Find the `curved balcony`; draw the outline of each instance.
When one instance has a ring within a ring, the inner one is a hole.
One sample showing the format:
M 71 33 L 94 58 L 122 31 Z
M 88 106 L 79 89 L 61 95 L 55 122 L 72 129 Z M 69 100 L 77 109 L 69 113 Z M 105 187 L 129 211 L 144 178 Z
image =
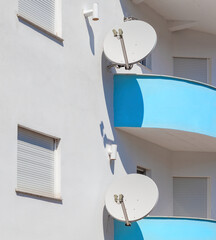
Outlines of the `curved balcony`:
M 123 222 L 115 221 L 114 224 L 114 240 L 130 240 L 134 239 L 139 240 L 216 240 L 216 221 L 212 220 L 197 219 L 185 218 L 158 217 L 148 217 L 137 222 L 132 223 L 131 227 L 126 227 Z
M 135 75 L 119 74 L 114 76 L 114 122 L 115 126 L 132 134 L 172 150 L 193 151 L 203 151 L 216 152 L 216 89 L 211 86 L 194 81 L 174 77 L 150 75 Z

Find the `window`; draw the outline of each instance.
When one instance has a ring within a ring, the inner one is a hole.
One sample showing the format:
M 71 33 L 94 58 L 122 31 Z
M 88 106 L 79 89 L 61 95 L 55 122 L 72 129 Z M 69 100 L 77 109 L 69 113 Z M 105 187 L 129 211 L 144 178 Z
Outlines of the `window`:
M 60 187 L 59 164 L 59 160 L 57 154 L 57 150 L 59 139 L 57 139 L 26 129 L 22 127 L 18 127 L 17 165 L 17 192 L 52 198 L 60 199 Z
M 177 216 L 194 217 L 201 218 L 205 218 L 210 217 L 208 213 L 208 206 L 209 208 L 208 199 L 209 196 L 208 191 L 209 193 L 208 186 L 208 178 L 200 177 L 174 177 L 173 180 L 173 207 L 174 215 Z
M 60 1 L 62 0 L 18 0 L 18 17 L 25 22 L 26 22 L 31 25 L 32 25 L 40 30 L 50 34 L 57 37 L 61 37 L 61 6 Z
M 140 63 L 146 67 L 151 70 L 152 68 L 152 58 L 150 53 L 148 56 L 143 59 Z
M 138 166 L 137 167 L 137 173 L 140 174 L 145 175 L 149 177 L 151 177 L 151 170 Z
M 210 60 L 206 58 L 188 58 L 178 57 L 174 57 L 173 61 L 174 67 L 174 76 L 195 80 L 205 83 L 210 83 Z

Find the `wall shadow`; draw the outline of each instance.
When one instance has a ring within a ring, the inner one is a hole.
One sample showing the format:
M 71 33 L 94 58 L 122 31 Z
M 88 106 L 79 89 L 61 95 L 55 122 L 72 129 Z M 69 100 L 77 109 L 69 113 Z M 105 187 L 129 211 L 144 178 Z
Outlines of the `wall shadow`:
M 103 228 L 104 236 L 104 240 L 113 240 L 114 238 L 114 221 L 113 219 L 109 214 L 106 209 L 106 207 L 104 207 L 103 212 Z
M 143 240 L 145 239 L 139 226 L 137 222 L 132 222 L 131 226 L 129 228 L 127 225 L 126 227 L 124 222 L 122 222 L 115 220 L 114 223 L 114 228 L 115 240 Z
M 115 143 L 114 140 L 112 140 L 108 138 L 106 133 L 105 132 L 104 124 L 103 121 L 101 121 L 99 127 L 100 125 L 100 131 L 103 141 L 104 148 L 106 149 L 110 146 Z M 110 169 L 112 173 L 113 174 L 114 174 L 115 162 L 116 161 L 110 160 Z
M 113 131 L 114 127 L 114 122 L 113 103 L 113 74 L 115 73 L 115 69 L 108 69 L 107 66 L 111 64 L 110 63 L 105 56 L 103 52 L 102 55 L 101 60 L 102 74 L 102 78 L 104 94 L 106 105 L 107 110 L 109 118 L 110 125 L 112 129 L 113 135 L 113 139 L 111 139 L 107 136 L 104 124 L 104 123 L 102 120 L 99 124 L 100 131 L 103 141 L 104 148 L 107 150 L 107 147 L 112 144 L 117 144 L 116 140 L 115 139 L 115 132 Z M 113 174 L 114 174 L 115 168 L 115 161 L 110 161 L 110 169 L 112 173 Z
M 105 102 L 109 120 L 109 128 L 111 128 L 113 137 L 109 139 L 109 136 L 106 132 L 106 126 L 102 120 L 99 124 L 99 129 L 103 142 L 104 148 L 112 144 L 117 144 L 117 151 L 119 155 L 122 164 L 127 174 L 134 173 L 136 168 L 136 163 L 133 159 L 135 153 L 131 151 L 131 140 L 132 139 L 128 140 L 128 134 L 116 128 L 115 129 L 114 116 L 114 80 L 113 78 L 116 73 L 115 68 L 109 69 L 106 67 L 111 63 L 105 56 L 102 52 L 101 60 L 101 64 L 102 80 Z M 111 217 L 104 206 L 103 217 L 104 239 L 107 240 L 145 240 L 139 226 L 136 222 L 132 223 L 131 227 L 126 227 L 124 223 L 115 220 Z M 119 0 L 122 8 L 123 14 L 126 17 L 131 15 L 126 5 L 129 3 L 131 6 L 130 0 Z M 110 169 L 113 175 L 115 172 L 115 161 L 110 161 Z M 138 109 L 131 105 L 130 111 L 131 111 L 132 116 L 135 112 L 137 116 Z M 143 118 L 144 113 L 143 111 L 139 117 L 139 121 L 137 125 L 141 126 Z M 138 83 L 135 90 L 138 93 L 136 97 L 140 96 L 140 91 Z M 130 104 L 130 100 L 128 100 L 129 105 Z M 131 73 L 129 70 L 127 73 Z M 127 108 L 125 114 L 127 114 Z M 144 108 L 142 105 L 142 110 Z
M 131 75 L 118 75 L 114 76 L 114 123 L 115 127 L 138 127 L 138 128 L 142 127 L 144 115 L 144 105 L 143 94 L 140 88 L 140 86 L 136 75 L 129 74 Z
M 122 11 L 124 15 L 124 17 L 130 17 L 131 16 L 130 11 L 129 9 L 131 9 L 127 6 L 130 6 L 132 1 L 128 0 L 121 0 L 119 1 L 122 9 Z
M 85 18 L 87 28 L 89 36 L 89 42 L 91 51 L 94 56 L 95 54 L 95 44 L 94 37 L 94 33 L 91 26 L 89 22 L 89 19 L 87 18 Z
M 106 58 L 103 52 L 102 57 L 102 61 L 101 65 L 102 69 L 102 74 L 103 88 L 106 106 L 108 114 L 110 126 L 112 130 L 113 139 L 108 138 L 106 133 L 105 128 L 103 121 L 100 122 L 99 125 L 100 132 L 103 139 L 103 142 L 105 149 L 108 144 L 117 144 L 117 151 L 118 153 L 126 173 L 134 173 L 133 158 L 134 154 L 130 149 L 130 141 L 128 141 L 128 134 L 122 131 L 115 128 L 114 119 L 114 82 L 113 77 L 116 72 L 114 68 L 110 69 L 112 70 L 106 68 L 110 63 Z M 136 121 L 136 125 L 140 127 L 142 124 L 144 113 L 143 108 L 144 110 L 144 105 L 140 89 L 138 83 L 134 83 L 134 90 L 132 96 L 127 96 L 127 92 L 125 97 L 128 98 L 127 102 L 127 106 L 122 106 L 125 110 L 125 119 L 127 119 L 127 125 L 130 121 L 130 116 L 134 117 L 133 121 Z M 114 175 L 115 169 L 115 165 L 114 161 L 110 161 L 110 169 Z M 135 103 L 139 98 L 140 106 L 135 107 Z M 127 126 L 133 126 L 132 122 Z

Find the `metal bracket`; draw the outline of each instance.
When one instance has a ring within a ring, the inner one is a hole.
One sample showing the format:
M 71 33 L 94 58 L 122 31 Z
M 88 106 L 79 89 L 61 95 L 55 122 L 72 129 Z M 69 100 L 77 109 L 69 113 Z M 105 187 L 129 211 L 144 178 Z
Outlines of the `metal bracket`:
M 138 19 L 132 16 L 127 16 L 129 17 L 124 17 L 123 21 L 124 19 L 124 22 L 135 20 L 139 20 Z
M 123 68 L 121 67 L 125 67 L 125 65 L 113 64 L 111 64 L 107 66 L 107 69 L 112 69 L 110 68 L 114 67 L 118 69 Z M 132 67 L 131 66 L 131 68 L 132 68 Z
M 127 226 L 131 226 L 131 223 L 129 221 L 126 209 L 124 202 L 124 198 L 123 194 L 120 194 L 119 196 L 115 194 L 114 197 L 114 199 L 117 204 L 121 204 L 122 209 L 125 219 L 125 223 L 126 221 L 125 225 Z
M 114 28 L 113 31 L 114 37 L 115 37 L 119 40 L 120 40 L 121 45 L 122 49 L 125 62 L 125 68 L 126 70 L 130 70 L 131 69 L 133 65 L 131 65 L 129 64 L 126 50 L 123 36 L 123 30 L 121 29 L 120 28 L 117 32 Z

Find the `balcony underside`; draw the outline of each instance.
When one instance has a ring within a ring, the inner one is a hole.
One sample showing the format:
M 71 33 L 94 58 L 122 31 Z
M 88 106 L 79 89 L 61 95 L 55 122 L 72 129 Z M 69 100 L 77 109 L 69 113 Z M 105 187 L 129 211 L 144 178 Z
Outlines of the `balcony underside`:
M 134 135 L 169 149 L 177 151 L 197 151 L 216 152 L 216 89 L 208 85 L 202 84 L 195 81 L 164 76 L 144 75 L 130 75 L 120 74 L 114 76 L 114 117 L 115 127 Z
M 207 220 L 184 218 L 179 218 L 157 217 L 149 217 L 136 222 L 132 223 L 131 227 L 126 227 L 123 222 L 115 221 L 114 226 L 115 240 L 130 240 L 134 239 L 139 240 L 216 240 L 216 221 L 211 220 Z
M 207 152 L 216 152 L 216 138 L 200 134 L 189 132 L 181 131 L 170 129 L 147 128 L 143 128 L 139 129 L 139 128 L 124 127 L 122 128 L 117 128 L 119 129 L 129 133 L 143 139 L 148 140 L 148 141 L 161 146 L 170 150 L 177 151 L 186 151 Z

